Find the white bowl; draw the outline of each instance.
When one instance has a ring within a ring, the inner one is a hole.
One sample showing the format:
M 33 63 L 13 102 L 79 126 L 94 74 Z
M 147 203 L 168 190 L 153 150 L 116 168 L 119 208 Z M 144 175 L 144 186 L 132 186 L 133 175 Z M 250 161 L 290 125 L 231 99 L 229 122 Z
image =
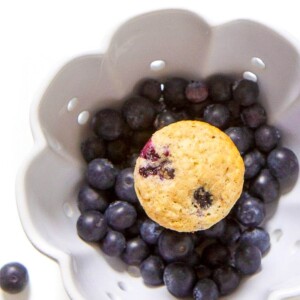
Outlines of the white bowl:
M 128 274 L 124 265 L 117 260 L 105 257 L 98 248 L 84 243 L 77 235 L 75 226 L 79 213 L 76 207 L 77 190 L 83 179 L 85 164 L 81 157 L 79 146 L 88 127 L 87 123 L 89 115 L 99 108 L 118 105 L 140 79 L 145 77 L 164 78 L 168 76 L 177 75 L 189 78 L 202 78 L 214 73 L 234 73 L 252 77 L 256 75 L 261 88 L 261 100 L 267 108 L 270 123 L 274 124 L 281 129 L 285 145 L 293 149 L 300 158 L 299 118 L 300 114 L 300 80 L 299 53 L 297 49 L 289 40 L 263 25 L 247 20 L 238 20 L 212 27 L 196 14 L 182 10 L 162 10 L 139 16 L 127 22 L 116 31 L 106 53 L 79 57 L 66 64 L 57 74 L 39 101 L 34 104 L 31 116 L 32 129 L 35 139 L 35 146 L 31 155 L 18 177 L 17 198 L 20 217 L 25 230 L 30 240 L 39 250 L 57 261 L 60 265 L 64 284 L 67 292 L 72 299 L 96 299 L 127 300 L 174 299 L 167 292 L 165 287 L 155 288 L 148 288 L 143 285 L 142 280 Z M 300 192 L 299 181 L 291 192 L 281 197 L 278 209 L 275 215 L 267 224 L 267 229 L 271 233 L 272 245 L 271 251 L 263 260 L 261 272 L 244 281 L 237 292 L 227 298 L 248 300 L 271 299 L 282 299 L 289 296 L 300 295 L 300 203 L 298 199 Z

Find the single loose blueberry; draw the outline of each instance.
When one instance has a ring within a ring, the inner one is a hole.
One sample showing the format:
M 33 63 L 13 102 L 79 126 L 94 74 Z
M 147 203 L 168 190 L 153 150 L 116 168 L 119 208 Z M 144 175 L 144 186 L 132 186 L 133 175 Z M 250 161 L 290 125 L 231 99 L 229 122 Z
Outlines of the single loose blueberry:
M 216 75 L 210 78 L 209 78 L 207 83 L 208 85 L 209 96 L 211 97 L 213 101 L 222 102 L 230 100 L 232 97 L 232 87 L 233 83 L 231 79 L 228 77 L 224 75 Z
M 234 143 L 238 149 L 241 154 L 243 154 L 249 150 L 254 144 L 254 138 L 253 133 L 249 128 L 243 127 L 229 127 L 225 132 L 231 139 Z
M 158 114 L 154 122 L 154 126 L 156 129 L 160 129 L 164 127 L 173 123 L 177 122 L 178 120 L 174 112 L 165 110 L 165 111 L 162 112 Z
M 107 226 L 107 222 L 104 216 L 100 212 L 96 211 L 87 211 L 80 215 L 80 216 L 77 221 L 77 232 L 80 237 L 81 238 L 85 241 L 90 242 L 97 242 L 101 240 L 105 235 L 107 231 L 108 227 Z
M 240 238 L 239 243 L 242 244 L 249 244 L 259 248 L 263 256 L 270 248 L 270 237 L 267 231 L 266 231 L 262 228 L 252 228 L 254 229 L 249 229 L 243 232 Z
M 250 179 L 256 176 L 260 171 L 265 164 L 266 162 L 266 160 L 263 154 L 257 150 L 256 149 L 244 155 L 243 159 L 244 159 L 245 170 L 245 174 L 244 175 L 245 179 Z
M 130 128 L 134 130 L 141 130 L 150 128 L 152 125 L 156 114 L 154 105 L 151 101 L 146 98 L 135 96 L 126 100 L 122 108 L 122 112 L 125 119 Z
M 133 225 L 136 220 L 137 216 L 136 208 L 127 202 L 123 201 L 114 201 L 116 202 L 111 203 L 105 212 L 105 215 L 107 219 L 108 225 L 115 229 L 116 230 L 123 230 Z
M 215 242 L 205 247 L 202 253 L 202 259 L 203 263 L 209 266 L 214 267 L 222 265 L 226 263 L 230 254 L 229 250 L 226 246 L 221 244 L 217 242 Z
M 104 139 L 105 140 L 111 141 L 116 139 L 120 137 L 123 133 L 125 123 L 121 115 L 118 111 L 111 109 L 104 109 L 99 111 L 94 115 L 94 116 L 92 120 L 92 126 L 93 130 L 97 136 Z
M 277 178 L 282 188 L 286 188 L 292 186 L 295 182 L 298 176 L 299 170 L 299 165 L 297 157 L 293 151 L 287 148 L 283 147 L 278 147 L 273 150 L 267 157 L 267 163 L 271 173 Z
M 147 258 L 141 263 L 140 268 L 141 275 L 145 284 L 151 286 L 155 286 L 162 285 L 163 283 L 163 278 L 164 268 L 165 268 L 163 260 L 160 257 L 152 255 Z
M 81 143 L 81 152 L 86 162 L 89 162 L 97 158 L 102 158 L 105 156 L 106 150 L 103 140 L 96 137 L 90 137 Z
M 89 184 L 93 187 L 97 189 L 104 190 L 111 188 L 114 185 L 117 173 L 117 171 L 113 165 L 109 160 L 105 159 L 96 159 L 92 161 L 88 164 L 88 165 L 86 173 L 86 177 Z
M 139 89 L 139 94 L 144 97 L 148 98 L 150 100 L 155 102 L 159 100 L 161 96 L 161 83 L 154 79 L 146 79 L 140 84 Z
M 206 236 L 212 238 L 217 238 L 222 236 L 224 232 L 226 224 L 225 219 L 223 219 L 208 229 L 203 231 L 205 235 Z
M 191 236 L 185 233 L 181 233 L 168 230 L 164 230 L 160 235 L 158 241 L 158 246 L 159 252 L 161 256 L 165 261 L 170 262 L 182 260 L 188 257 L 192 253 L 194 249 L 194 245 L 193 240 Z
M 126 246 L 126 240 L 124 236 L 121 232 L 111 230 L 110 229 L 104 238 L 102 244 L 102 251 L 107 255 L 112 257 L 116 257 L 121 255 Z
M 219 128 L 224 128 L 228 124 L 230 117 L 230 113 L 228 109 L 225 105 L 221 104 L 212 104 L 208 106 L 207 106 L 204 111 L 204 121 L 210 124 Z
M 263 169 L 253 181 L 250 186 L 250 190 L 252 194 L 260 198 L 266 203 L 268 203 L 273 202 L 278 200 L 280 196 L 280 187 L 278 182 L 276 178 L 272 175 L 268 169 Z
M 115 192 L 118 198 L 121 200 L 127 201 L 131 203 L 137 203 L 138 199 L 134 188 L 134 178 L 133 173 L 134 169 L 132 168 L 126 168 L 119 172 L 116 179 L 115 188 Z
M 244 109 L 241 114 L 242 121 L 243 121 L 245 125 L 251 128 L 257 128 L 262 125 L 266 122 L 267 118 L 265 110 L 260 104 L 256 103 Z
M 171 78 L 166 81 L 164 85 L 164 89 L 163 93 L 165 102 L 168 107 L 173 108 L 183 108 L 186 104 L 187 106 L 188 102 L 186 98 L 185 91 L 188 84 L 188 83 L 185 79 L 181 78 Z
M 186 98 L 192 103 L 197 103 L 202 102 L 206 100 L 208 96 L 208 88 L 206 84 L 202 81 L 192 81 L 188 83 L 188 84 L 185 91 Z
M 233 292 L 238 286 L 240 282 L 240 277 L 237 272 L 233 267 L 228 266 L 224 266 L 215 270 L 212 277 L 213 281 L 217 284 L 221 297 L 229 294 Z
M 241 274 L 246 275 L 251 275 L 257 272 L 259 269 L 261 265 L 261 251 L 256 247 L 252 245 L 246 244 L 242 244 L 236 249 L 235 254 L 235 265 L 237 269 Z
M 233 96 L 234 100 L 240 103 L 244 106 L 248 106 L 254 104 L 257 100 L 259 93 L 259 88 L 257 83 L 253 81 L 244 79 L 242 80 L 241 80 L 233 91 Z
M 188 297 L 192 296 L 193 288 L 196 281 L 196 276 L 194 271 L 192 268 L 181 262 L 170 263 L 165 269 L 164 272 L 163 279 L 168 291 L 174 296 L 179 298 L 184 297 Z
M 158 240 L 159 237 L 163 230 L 163 229 L 160 225 L 149 219 L 147 219 L 143 221 L 140 228 L 140 234 L 143 240 L 147 243 L 152 245 L 157 244 Z
M 125 160 L 127 156 L 129 151 L 129 147 L 128 142 L 127 142 L 123 139 L 118 139 L 107 143 L 107 157 L 112 163 L 117 164 L 118 164 Z
M 223 233 L 219 238 L 220 242 L 226 245 L 230 246 L 235 244 L 239 239 L 241 235 L 241 232 L 239 224 L 236 221 L 228 219 L 226 222 L 225 229 Z
M 268 125 L 263 125 L 256 129 L 255 134 L 254 133 L 255 139 L 256 147 L 260 150 L 264 152 L 269 152 L 278 145 L 278 144 L 280 140 L 280 131 L 276 127 Z
M 82 213 L 86 211 L 93 210 L 97 210 L 103 213 L 108 206 L 108 197 L 106 193 L 102 191 L 97 191 L 86 185 L 84 185 L 84 186 L 80 188 L 78 195 L 78 200 L 77 204 L 80 211 Z
M 219 293 L 218 288 L 216 284 L 213 280 L 206 278 L 198 281 L 193 290 L 193 299 L 196 300 L 217 300 L 219 297 Z
M 122 255 L 121 257 L 124 262 L 129 265 L 139 265 L 142 261 L 146 259 L 150 252 L 150 251 L 147 245 L 140 237 L 137 237 L 132 239 L 127 242 L 125 250 Z

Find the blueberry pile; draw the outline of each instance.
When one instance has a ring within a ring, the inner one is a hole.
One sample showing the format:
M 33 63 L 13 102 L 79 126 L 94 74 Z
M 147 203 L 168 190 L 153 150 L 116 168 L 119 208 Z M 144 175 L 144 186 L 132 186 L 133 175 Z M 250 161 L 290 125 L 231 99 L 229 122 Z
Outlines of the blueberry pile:
M 242 278 L 255 273 L 260 270 L 262 256 L 266 254 L 270 247 L 270 236 L 263 228 L 269 205 L 278 202 L 280 191 L 291 187 L 296 181 L 299 169 L 297 157 L 290 149 L 281 146 L 281 133 L 276 127 L 267 124 L 267 114 L 263 106 L 258 102 L 259 94 L 259 85 L 255 82 L 223 75 L 215 75 L 204 81 L 188 81 L 182 78 L 171 78 L 162 83 L 152 79 L 148 79 L 139 84 L 133 95 L 127 98 L 119 110 L 108 108 L 96 112 L 91 123 L 91 136 L 81 143 L 81 150 L 83 157 L 87 163 L 86 182 L 81 188 L 78 195 L 78 207 L 81 213 L 77 223 L 77 232 L 83 241 L 97 243 L 106 255 L 118 257 L 127 264 L 139 266 L 144 283 L 149 286 L 165 285 L 169 292 L 176 297 L 193 297 L 197 300 L 211 300 L 232 293 L 238 286 Z M 208 230 L 191 233 L 180 233 L 163 228 L 148 218 L 138 201 L 134 188 L 133 172 L 136 160 L 143 146 L 155 131 L 174 122 L 191 119 L 205 121 L 223 130 L 233 141 L 243 157 L 245 166 L 245 181 L 243 193 L 228 216 Z

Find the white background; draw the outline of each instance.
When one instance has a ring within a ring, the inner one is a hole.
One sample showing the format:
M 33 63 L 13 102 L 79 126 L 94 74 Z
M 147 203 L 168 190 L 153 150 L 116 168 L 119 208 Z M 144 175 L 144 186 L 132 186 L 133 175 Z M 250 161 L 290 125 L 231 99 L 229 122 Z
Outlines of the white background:
M 30 104 L 41 92 L 49 80 L 63 63 L 76 56 L 86 53 L 93 53 L 105 50 L 112 32 L 121 23 L 130 17 L 142 12 L 160 8 L 189 8 L 201 14 L 211 21 L 216 23 L 237 18 L 248 18 L 257 19 L 269 24 L 274 25 L 281 30 L 286 31 L 300 41 L 300 13 L 296 1 L 215 1 L 209 0 L 203 1 L 155 0 L 99 1 L 84 0 L 80 1 L 56 0 L 0 0 L 0 142 L 0 248 L 0 266 L 11 261 L 19 261 L 27 266 L 30 278 L 30 284 L 27 290 L 19 295 L 13 296 L 0 292 L 0 300 L 23 300 L 27 299 L 42 300 L 61 300 L 68 299 L 62 284 L 59 269 L 55 262 L 40 253 L 31 245 L 22 229 L 18 216 L 15 198 L 15 177 L 22 163 L 30 151 L 33 143 L 30 132 L 29 119 Z

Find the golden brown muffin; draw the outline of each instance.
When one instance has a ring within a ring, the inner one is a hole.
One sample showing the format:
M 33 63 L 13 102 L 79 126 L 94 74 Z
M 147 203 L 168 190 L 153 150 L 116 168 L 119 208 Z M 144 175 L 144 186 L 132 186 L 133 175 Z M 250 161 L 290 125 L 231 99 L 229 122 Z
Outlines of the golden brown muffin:
M 135 188 L 140 202 L 148 216 L 163 227 L 182 232 L 190 232 L 207 229 L 225 217 L 230 211 L 242 192 L 244 177 L 244 163 L 237 148 L 228 136 L 217 128 L 206 123 L 198 121 L 181 121 L 165 127 L 154 133 L 152 137 L 144 147 L 137 161 L 134 172 Z

